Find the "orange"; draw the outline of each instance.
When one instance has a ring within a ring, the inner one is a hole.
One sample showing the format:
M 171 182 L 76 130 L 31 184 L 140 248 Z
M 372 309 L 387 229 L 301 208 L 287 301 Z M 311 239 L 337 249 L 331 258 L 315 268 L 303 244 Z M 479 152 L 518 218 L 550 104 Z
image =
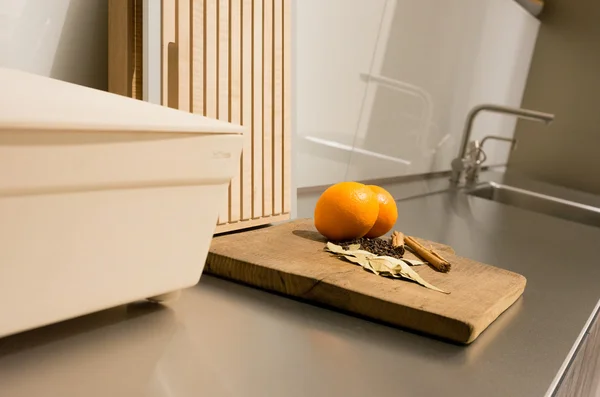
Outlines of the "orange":
M 365 185 L 354 182 L 341 182 L 330 187 L 321 195 L 316 204 L 314 215 L 314 225 L 320 233 L 331 241 L 345 241 L 362 237 L 374 226 L 378 216 L 379 206 L 376 193 Z
M 365 236 L 371 238 L 379 237 L 385 234 L 391 230 L 396 222 L 398 217 L 397 205 L 394 199 L 389 192 L 381 187 L 374 185 L 368 185 L 369 188 L 376 194 L 379 205 L 379 210 L 377 219 L 374 225 Z

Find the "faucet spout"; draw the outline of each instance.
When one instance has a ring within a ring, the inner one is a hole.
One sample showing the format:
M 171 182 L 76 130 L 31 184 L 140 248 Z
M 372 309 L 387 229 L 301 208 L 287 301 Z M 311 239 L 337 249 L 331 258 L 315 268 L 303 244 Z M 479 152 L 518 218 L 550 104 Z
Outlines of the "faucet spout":
M 468 146 L 475 118 L 480 112 L 485 111 L 510 115 L 523 119 L 541 122 L 548 124 L 554 120 L 555 115 L 548 113 L 538 111 L 492 104 L 481 104 L 471 109 L 467 116 L 459 150 L 458 157 L 452 161 L 452 172 L 451 181 L 454 183 L 459 183 L 462 172 L 465 168 L 465 164 Z

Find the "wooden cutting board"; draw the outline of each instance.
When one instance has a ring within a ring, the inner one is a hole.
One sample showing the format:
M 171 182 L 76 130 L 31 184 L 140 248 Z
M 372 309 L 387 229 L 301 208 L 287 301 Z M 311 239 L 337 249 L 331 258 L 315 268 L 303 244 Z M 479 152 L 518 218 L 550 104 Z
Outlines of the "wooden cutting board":
M 261 229 L 214 237 L 205 268 L 209 273 L 264 289 L 292 296 L 307 301 L 321 304 L 344 311 L 464 344 L 470 343 L 502 313 L 514 303 L 524 291 L 526 281 L 525 276 L 458 256 L 450 247 L 437 243 L 419 239 L 421 243 L 443 252 L 444 257 L 452 263 L 452 270 L 448 273 L 440 273 L 426 265 L 413 267 L 426 280 L 451 294 L 445 294 L 427 289 L 413 282 L 386 278 L 372 274 L 355 265 L 333 256 L 324 250 L 326 240 L 316 232 L 311 219 L 303 219 Z

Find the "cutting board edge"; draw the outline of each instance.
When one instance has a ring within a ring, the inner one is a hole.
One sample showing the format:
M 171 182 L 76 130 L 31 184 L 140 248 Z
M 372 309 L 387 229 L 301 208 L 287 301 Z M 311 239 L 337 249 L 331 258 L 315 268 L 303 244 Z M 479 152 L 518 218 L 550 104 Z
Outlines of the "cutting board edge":
M 370 319 L 400 328 L 404 330 L 417 332 L 461 344 L 469 344 L 484 330 L 476 330 L 478 324 L 474 322 L 450 317 L 437 313 L 391 302 L 377 297 L 354 291 L 355 297 L 352 302 L 368 300 L 381 307 L 388 306 L 383 312 L 393 314 L 389 316 L 382 316 L 374 315 L 373 311 L 358 309 L 348 301 L 338 300 L 334 303 L 329 301 L 330 296 L 338 296 L 347 292 L 343 287 L 326 279 L 317 280 L 297 274 L 293 275 L 295 282 L 301 281 L 303 292 L 287 290 L 292 283 L 285 281 L 291 275 L 265 266 L 243 262 L 236 259 L 213 253 L 209 253 L 205 267 L 205 271 L 209 274 L 267 291 L 277 293 L 297 300 L 325 306 L 347 314 Z M 434 322 L 445 322 L 446 328 L 440 327 L 435 329 L 446 329 L 448 332 L 436 332 L 408 321 L 399 321 L 394 318 L 409 318 L 419 312 L 422 322 L 430 324 Z M 254 269 L 252 275 L 235 270 L 235 266 L 251 265 Z M 251 276 L 256 274 L 256 270 L 261 272 L 260 282 Z M 405 314 L 395 316 L 399 312 Z M 427 321 L 422 320 L 427 317 Z
M 479 320 L 474 326 L 480 330 L 477 332 L 473 332 L 466 344 L 470 344 L 480 336 L 483 332 L 518 300 L 523 294 L 526 288 L 527 280 L 525 276 L 513 272 L 513 274 L 520 276 L 519 279 L 521 283 L 520 287 L 512 294 L 506 296 L 503 301 L 499 301 L 496 305 L 490 308 Z

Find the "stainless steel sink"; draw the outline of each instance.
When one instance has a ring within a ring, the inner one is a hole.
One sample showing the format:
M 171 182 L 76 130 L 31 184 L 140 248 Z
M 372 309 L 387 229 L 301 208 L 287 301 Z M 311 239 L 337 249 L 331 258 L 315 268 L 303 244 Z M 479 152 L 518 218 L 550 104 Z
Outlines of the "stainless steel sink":
M 487 183 L 467 191 L 467 194 L 508 205 L 536 212 L 541 213 L 591 226 L 600 227 L 600 208 L 590 206 L 575 202 L 522 189 L 495 183 Z

